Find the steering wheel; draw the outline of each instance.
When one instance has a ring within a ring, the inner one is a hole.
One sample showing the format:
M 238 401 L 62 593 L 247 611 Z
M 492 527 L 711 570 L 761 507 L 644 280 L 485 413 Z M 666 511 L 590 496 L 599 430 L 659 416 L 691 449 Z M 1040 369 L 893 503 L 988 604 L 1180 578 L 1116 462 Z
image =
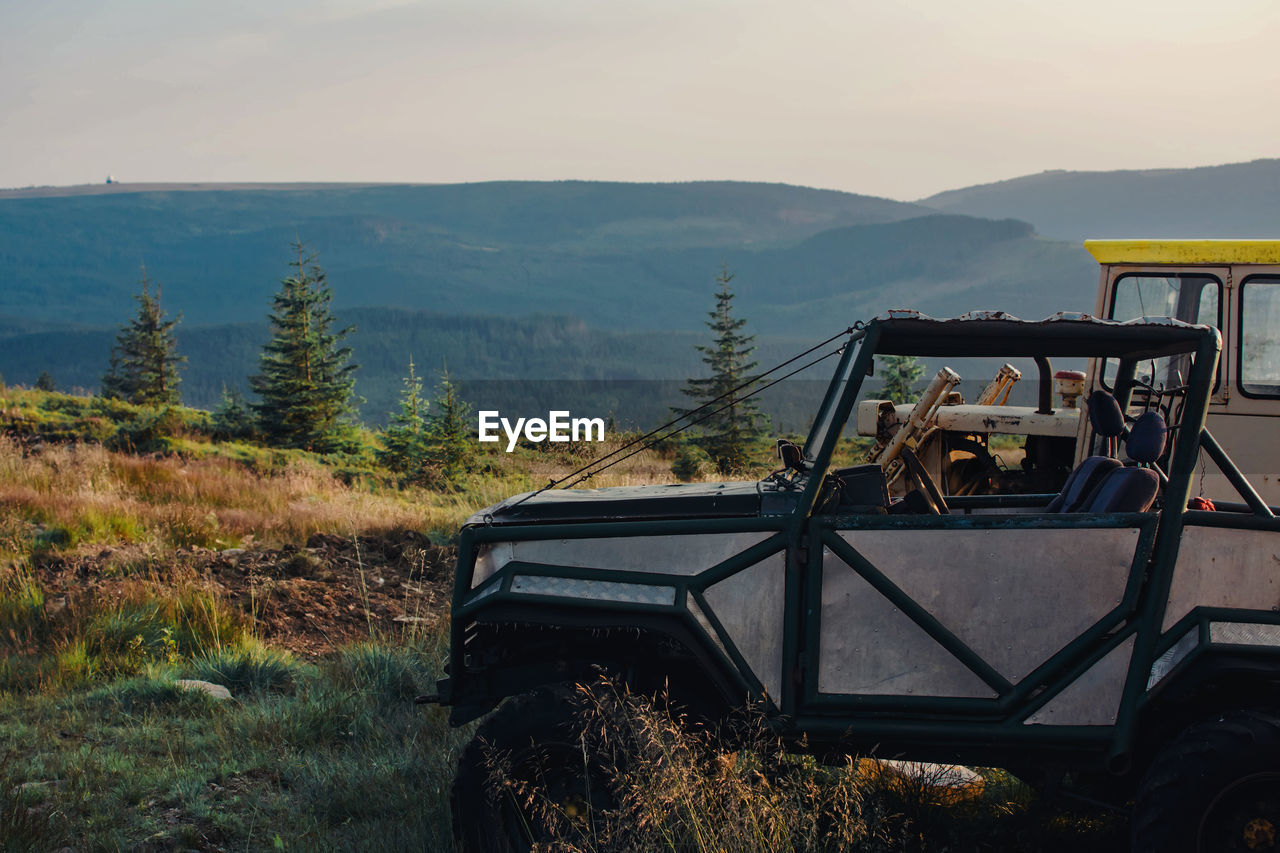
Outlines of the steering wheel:
M 903 460 L 907 474 L 915 483 L 919 491 L 925 498 L 932 513 L 938 515 L 949 515 L 949 510 L 941 493 L 933 479 L 919 459 L 915 452 L 908 447 L 903 446 L 900 451 L 899 456 Z

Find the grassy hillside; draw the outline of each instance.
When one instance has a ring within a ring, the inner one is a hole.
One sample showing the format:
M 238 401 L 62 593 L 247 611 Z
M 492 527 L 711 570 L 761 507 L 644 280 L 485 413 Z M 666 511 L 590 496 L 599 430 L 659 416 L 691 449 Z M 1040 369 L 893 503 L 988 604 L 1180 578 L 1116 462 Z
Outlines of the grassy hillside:
M 474 728 L 450 729 L 442 711 L 412 704 L 442 676 L 453 548 L 445 543 L 467 513 L 577 465 L 573 457 L 523 448 L 512 455 L 497 453 L 456 491 L 399 490 L 358 458 L 327 457 L 208 440 L 200 411 L 180 410 L 165 453 L 130 454 L 81 440 L 132 429 L 144 412 L 125 405 L 7 388 L 0 396 L 8 433 L 0 440 L 0 689 L 0 848 L 7 850 L 451 850 L 448 792 L 459 753 Z M 985 782 L 959 791 L 936 786 L 929 777 L 860 760 L 831 768 L 787 755 L 763 731 L 748 745 L 686 730 L 667 714 L 602 687 L 593 699 L 617 748 L 629 756 L 610 782 L 619 806 L 592 841 L 564 839 L 590 851 L 938 851 L 963 849 L 1120 850 L 1124 821 L 1091 812 L 1050 810 L 1008 775 L 987 770 Z M 669 481 L 669 459 L 651 450 L 606 473 L 595 486 Z M 180 683 L 192 679 L 228 689 L 228 700 Z
M 1243 163 L 1200 168 L 1095 172 L 1054 171 L 940 193 L 918 202 L 944 212 L 991 218 L 1013 217 L 1033 223 L 1040 233 L 1058 239 L 1076 242 L 1089 238 L 1194 238 L 1199 237 L 1280 238 L 1280 159 L 1266 159 Z

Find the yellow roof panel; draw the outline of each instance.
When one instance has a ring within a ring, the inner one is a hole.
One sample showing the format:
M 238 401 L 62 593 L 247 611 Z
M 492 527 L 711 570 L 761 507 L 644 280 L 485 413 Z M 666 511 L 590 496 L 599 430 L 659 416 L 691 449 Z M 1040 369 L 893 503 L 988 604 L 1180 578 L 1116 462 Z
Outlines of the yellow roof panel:
M 1199 239 L 1195 240 L 1085 240 L 1084 246 L 1100 264 L 1280 264 L 1280 240 L 1223 240 Z

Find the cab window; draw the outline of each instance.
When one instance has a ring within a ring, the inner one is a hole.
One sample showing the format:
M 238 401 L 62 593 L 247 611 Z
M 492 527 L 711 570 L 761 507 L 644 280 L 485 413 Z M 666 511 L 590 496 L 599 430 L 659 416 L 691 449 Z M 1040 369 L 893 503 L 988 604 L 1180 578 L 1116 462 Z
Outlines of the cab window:
M 1110 317 L 1117 320 L 1127 320 L 1141 318 L 1170 317 L 1189 323 L 1200 323 L 1220 327 L 1219 297 L 1220 283 L 1216 277 L 1204 275 L 1155 275 L 1144 273 L 1123 275 L 1116 279 Z
M 1188 323 L 1197 323 L 1221 328 L 1220 290 L 1222 285 L 1217 277 L 1203 274 L 1172 274 L 1133 273 L 1120 276 L 1115 281 L 1109 315 L 1110 319 L 1123 320 L 1169 317 Z M 1173 389 L 1185 384 L 1189 367 L 1189 356 L 1155 359 L 1139 368 L 1137 379 L 1158 388 Z M 1110 388 L 1113 384 L 1115 360 L 1108 360 L 1104 366 L 1103 383 Z M 1215 379 L 1215 391 L 1219 383 Z
M 1280 276 L 1256 276 L 1245 279 L 1241 289 L 1240 312 L 1241 341 L 1238 368 L 1240 391 L 1247 396 L 1260 397 L 1280 397 Z

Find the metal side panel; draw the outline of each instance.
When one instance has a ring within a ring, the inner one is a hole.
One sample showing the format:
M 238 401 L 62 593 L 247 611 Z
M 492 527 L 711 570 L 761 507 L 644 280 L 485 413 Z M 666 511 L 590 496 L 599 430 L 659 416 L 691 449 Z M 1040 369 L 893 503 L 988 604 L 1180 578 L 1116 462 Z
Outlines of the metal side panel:
M 728 660 L 733 659 L 720 636 L 693 596 L 689 595 L 686 600 L 685 606 L 703 631 L 715 644 Z
M 751 532 L 532 540 L 498 542 L 480 546 L 472 583 L 473 588 L 512 561 L 617 571 L 652 572 L 690 576 L 695 575 L 775 535 L 776 531 Z
M 1065 687 L 1061 692 L 1025 721 L 1027 725 L 1059 725 L 1088 726 L 1111 725 L 1115 723 L 1135 639 L 1131 636 Z
M 1008 680 L 1016 684 L 1117 606 L 1123 597 L 1140 534 L 1138 528 L 1023 528 L 1004 529 L 870 530 L 840 531 L 838 535 Z
M 780 552 L 713 585 L 704 592 L 704 598 L 738 650 L 775 703 L 781 700 L 782 663 L 786 554 Z
M 1280 646 L 1280 625 L 1270 624 L 1226 622 L 1209 622 L 1209 636 L 1210 642 L 1217 644 L 1267 646 Z
M 1280 400 L 1251 400 L 1241 397 L 1232 397 L 1228 408 L 1235 410 L 1242 408 L 1271 408 L 1271 414 L 1229 414 L 1212 408 L 1206 421 L 1206 426 L 1261 497 L 1270 504 L 1280 503 L 1280 472 L 1276 463 L 1280 458 L 1280 422 L 1276 418 L 1276 413 L 1280 408 Z M 1203 468 L 1197 467 L 1197 474 L 1202 470 L 1206 477 L 1203 483 L 1193 487 L 1193 491 L 1203 489 L 1203 494 L 1216 500 L 1233 501 L 1241 500 L 1235 489 L 1213 462 L 1207 461 Z
M 516 575 L 511 581 L 511 593 L 602 601 L 662 605 L 674 605 L 676 600 L 676 589 L 670 586 L 624 583 L 584 579 L 577 579 L 543 576 Z
M 1212 527 L 1185 526 L 1183 532 L 1163 625 L 1164 632 L 1197 606 L 1262 610 L 1280 610 L 1280 532 Z
M 824 549 L 822 560 L 822 593 L 819 642 L 818 691 L 825 694 L 995 698 L 996 692 L 946 650 L 829 549 Z

